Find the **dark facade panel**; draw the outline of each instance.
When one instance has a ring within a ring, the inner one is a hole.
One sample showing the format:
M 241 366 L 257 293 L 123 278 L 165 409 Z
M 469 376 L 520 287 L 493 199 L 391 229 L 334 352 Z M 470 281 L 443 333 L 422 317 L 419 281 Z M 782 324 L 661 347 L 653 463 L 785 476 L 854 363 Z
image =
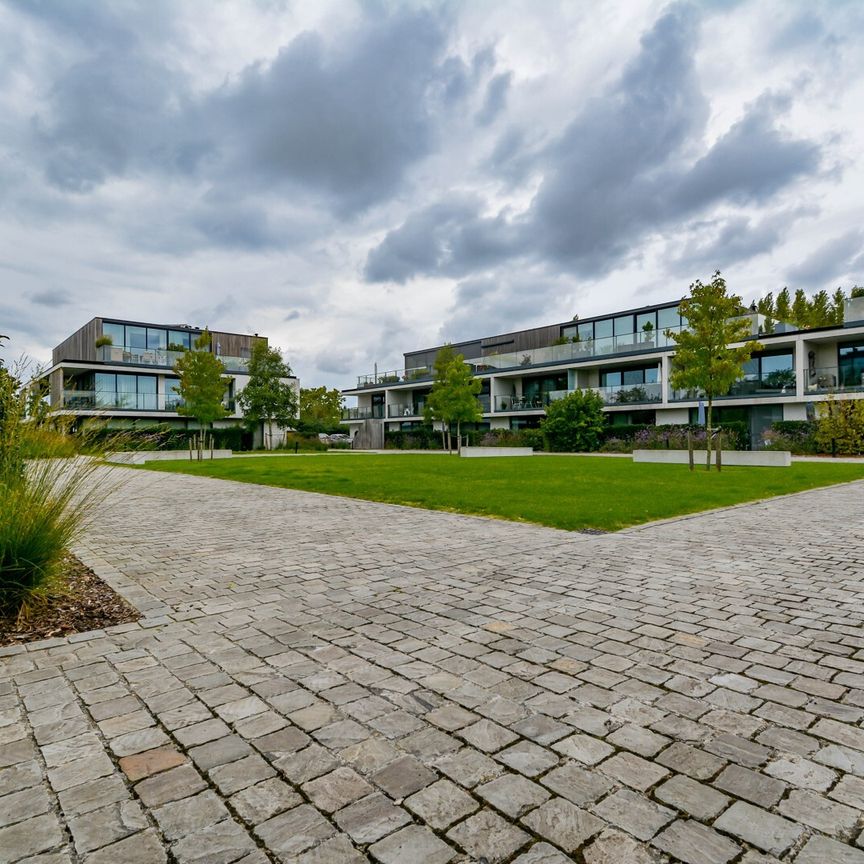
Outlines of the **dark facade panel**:
M 52 366 L 66 360 L 73 361 L 92 362 L 97 359 L 95 342 L 102 334 L 102 318 L 93 318 L 53 349 L 52 356 Z

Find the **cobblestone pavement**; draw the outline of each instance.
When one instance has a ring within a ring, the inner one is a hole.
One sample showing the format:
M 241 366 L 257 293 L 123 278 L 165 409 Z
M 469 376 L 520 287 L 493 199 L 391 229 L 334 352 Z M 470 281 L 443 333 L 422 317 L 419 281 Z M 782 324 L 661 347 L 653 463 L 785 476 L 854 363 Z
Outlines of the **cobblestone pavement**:
M 864 860 L 864 484 L 850 484 L 599 537 L 201 478 L 120 470 L 127 482 L 101 509 L 87 534 L 80 556 L 146 613 L 141 622 L 0 651 L 0 861 L 107 864 L 255 862 L 421 864 L 486 861 L 525 864 L 645 864 L 675 860 L 696 864 L 862 864 Z

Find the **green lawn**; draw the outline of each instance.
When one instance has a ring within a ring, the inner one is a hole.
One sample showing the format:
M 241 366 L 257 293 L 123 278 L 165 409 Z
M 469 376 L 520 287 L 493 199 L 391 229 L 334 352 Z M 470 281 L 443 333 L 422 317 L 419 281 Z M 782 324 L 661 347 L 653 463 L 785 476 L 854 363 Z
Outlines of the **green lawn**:
M 795 463 L 789 468 L 726 468 L 719 474 L 700 469 L 690 473 L 687 466 L 633 463 L 629 459 L 553 456 L 464 459 L 448 455 L 370 454 L 336 454 L 242 457 L 204 462 L 175 461 L 149 463 L 147 470 L 178 472 L 420 507 L 538 523 L 567 530 L 594 529 L 613 530 L 638 523 L 864 478 L 864 465 L 847 464 Z

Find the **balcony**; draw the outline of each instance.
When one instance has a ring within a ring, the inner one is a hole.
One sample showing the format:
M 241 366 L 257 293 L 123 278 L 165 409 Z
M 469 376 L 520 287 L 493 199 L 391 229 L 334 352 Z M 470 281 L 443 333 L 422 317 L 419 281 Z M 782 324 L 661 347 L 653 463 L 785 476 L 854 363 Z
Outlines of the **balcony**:
M 543 411 L 545 407 L 551 400 L 552 393 L 537 395 L 533 397 L 521 396 L 496 396 L 494 399 L 495 412 L 534 412 Z M 555 391 L 565 393 L 567 391 Z
M 376 405 L 369 407 L 351 407 L 342 409 L 342 420 L 347 421 L 359 421 L 371 419 L 383 419 L 384 415 L 384 405 Z
M 733 384 L 728 393 L 722 396 L 715 396 L 715 399 L 735 399 L 785 397 L 796 395 L 796 371 L 791 369 L 773 371 L 763 376 L 755 376 L 749 375 Z M 695 401 L 704 397 L 703 392 L 696 390 L 674 390 L 670 390 L 670 401 Z
M 157 411 L 176 412 L 183 404 L 183 400 L 177 394 L 133 393 L 110 391 L 76 390 L 64 390 L 61 407 L 65 410 L 76 411 Z M 235 399 L 225 399 L 222 404 L 232 415 L 236 409 Z
M 160 349 L 151 349 L 133 348 L 129 346 L 116 346 L 110 345 L 97 347 L 97 358 L 103 362 L 112 364 L 154 366 L 168 368 L 173 368 L 175 362 L 183 356 L 183 352 Z M 245 372 L 248 365 L 248 358 L 244 358 L 225 355 L 218 355 L 228 371 L 239 372 Z
M 396 370 L 362 376 L 358 376 L 357 383 L 358 389 L 408 383 L 415 381 L 430 380 L 434 375 L 433 369 L 425 367 L 419 367 L 414 369 Z
M 805 375 L 805 393 L 811 394 L 826 393 L 857 392 L 864 392 L 864 370 L 844 367 L 819 367 L 814 369 L 808 369 Z

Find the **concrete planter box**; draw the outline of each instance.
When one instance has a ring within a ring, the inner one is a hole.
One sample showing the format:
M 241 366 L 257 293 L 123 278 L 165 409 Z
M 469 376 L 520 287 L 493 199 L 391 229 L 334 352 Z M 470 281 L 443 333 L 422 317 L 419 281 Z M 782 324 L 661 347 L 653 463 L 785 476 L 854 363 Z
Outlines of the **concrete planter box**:
M 107 461 L 114 463 L 139 465 L 149 461 L 161 461 L 168 460 L 189 459 L 189 450 L 154 451 L 136 451 L 107 453 L 105 457 Z M 214 449 L 212 458 L 217 459 L 229 458 L 233 455 L 233 451 L 229 449 Z M 202 452 L 202 459 L 207 461 L 211 458 L 209 449 Z M 197 452 L 193 451 L 197 462 Z
M 721 461 L 724 466 L 778 467 L 789 467 L 791 463 L 791 453 L 787 451 L 732 451 L 722 450 L 721 455 Z M 633 462 L 673 464 L 688 464 L 688 450 L 656 450 L 633 450 Z M 697 465 L 705 463 L 705 449 L 696 449 L 694 453 L 694 460 Z M 716 460 L 712 451 L 712 465 Z
M 466 458 L 493 457 L 528 456 L 533 455 L 533 449 L 521 447 L 463 447 L 460 455 Z

